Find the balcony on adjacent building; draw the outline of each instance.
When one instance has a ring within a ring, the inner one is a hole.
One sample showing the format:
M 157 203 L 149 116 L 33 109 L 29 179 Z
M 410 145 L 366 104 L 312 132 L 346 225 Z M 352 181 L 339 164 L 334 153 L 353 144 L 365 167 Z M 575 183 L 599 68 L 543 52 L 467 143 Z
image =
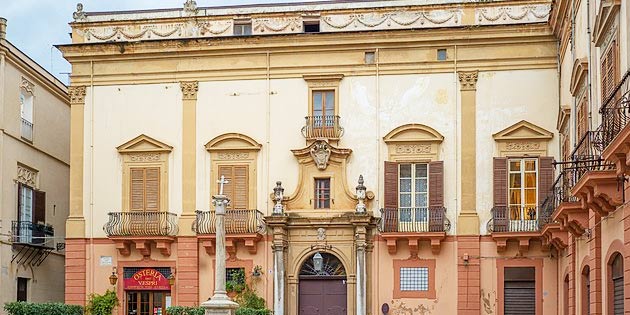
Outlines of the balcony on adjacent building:
M 263 214 L 257 210 L 226 210 L 224 224 L 226 235 L 226 250 L 231 257 L 235 256 L 238 242 L 242 241 L 249 252 L 253 254 L 257 253 L 257 243 L 266 232 L 266 226 Z M 215 211 L 196 211 L 196 218 L 191 229 L 197 234 L 208 254 L 213 255 L 215 250 L 216 216 Z
M 32 142 L 33 140 L 33 123 L 28 120 L 24 118 L 21 118 L 21 138 L 27 141 Z
M 156 247 L 165 256 L 170 256 L 170 246 L 178 232 L 177 214 L 163 211 L 143 211 L 129 212 L 110 212 L 108 222 L 104 225 L 103 229 L 106 235 L 115 242 L 121 255 L 126 256 L 130 254 L 130 246 L 133 242 L 137 250 L 144 256 L 150 256 L 152 243 L 156 243 Z
M 421 241 L 429 241 L 433 252 L 436 253 L 440 251 L 441 242 L 444 238 L 451 225 L 446 215 L 446 208 L 440 206 L 438 207 L 406 208 L 389 209 L 387 208 L 381 209 L 381 215 L 379 227 L 382 237 L 386 240 L 389 252 L 393 254 L 397 252 L 397 240 L 406 240 L 408 244 L 412 256 L 417 255 Z
M 344 128 L 340 124 L 340 117 L 335 115 L 319 115 L 317 116 L 306 116 L 305 118 L 306 122 L 302 129 L 302 133 L 304 137 L 308 140 L 325 138 L 331 140 L 337 140 L 342 137 L 344 132 Z
M 19 265 L 29 266 L 38 266 L 42 264 L 55 247 L 54 236 L 54 229 L 51 225 L 39 224 L 28 221 L 12 221 L 11 232 L 11 240 L 14 250 L 11 262 L 15 262 Z
M 553 211 L 551 220 L 558 223 L 562 228 L 577 237 L 581 235 L 588 226 L 588 211 L 583 208 L 578 198 L 571 193 L 571 191 L 576 182 L 577 176 L 574 174 L 577 170 L 573 163 L 570 162 L 562 164 L 562 170 L 556 179 L 552 187 L 553 195 Z
M 630 69 L 612 92 L 610 96 L 605 100 L 600 110 L 602 117 L 602 121 L 600 128 L 603 134 L 602 140 L 603 144 L 602 158 L 615 164 L 617 176 L 626 175 L 630 175 L 630 160 L 627 156 L 629 150 L 627 149 L 630 145 L 630 127 L 628 126 L 630 121 Z

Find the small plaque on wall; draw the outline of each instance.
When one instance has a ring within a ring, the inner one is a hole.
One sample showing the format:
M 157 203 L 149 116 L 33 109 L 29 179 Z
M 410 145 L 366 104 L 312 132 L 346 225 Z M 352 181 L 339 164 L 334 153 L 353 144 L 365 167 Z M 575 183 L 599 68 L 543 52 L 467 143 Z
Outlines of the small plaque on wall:
M 100 256 L 100 266 L 111 266 L 113 264 L 112 260 L 112 256 Z

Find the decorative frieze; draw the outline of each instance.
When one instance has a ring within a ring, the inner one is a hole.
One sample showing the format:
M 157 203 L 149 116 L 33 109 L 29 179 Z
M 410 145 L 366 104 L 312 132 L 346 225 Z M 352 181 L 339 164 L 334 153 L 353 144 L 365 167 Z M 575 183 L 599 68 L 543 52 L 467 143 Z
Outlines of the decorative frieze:
M 198 82 L 196 81 L 183 81 L 179 83 L 181 84 L 180 85 L 184 101 L 185 100 L 196 100 L 197 98 L 198 86 Z
M 473 71 L 471 72 L 458 72 L 459 80 L 461 85 L 461 89 L 462 91 L 471 90 L 476 90 L 476 85 L 478 78 L 478 71 Z
M 37 178 L 38 172 L 29 168 L 26 167 L 18 164 L 17 169 L 17 181 L 23 184 L 33 187 L 37 187 Z
M 132 162 L 153 162 L 160 161 L 161 159 L 161 155 L 162 154 L 158 153 L 148 152 L 150 153 L 140 153 L 130 154 L 128 159 Z
M 475 14 L 478 25 L 498 25 L 524 23 L 538 23 L 547 22 L 551 11 L 551 4 L 539 4 L 537 5 L 500 6 L 496 7 L 480 8 L 475 10 Z
M 446 27 L 535 23 L 545 23 L 549 18 L 551 6 L 547 4 L 535 4 L 531 5 L 512 5 L 492 6 L 488 5 L 475 9 L 475 19 L 463 20 L 464 11 L 460 8 L 449 8 L 428 10 L 418 7 L 401 7 L 394 11 L 385 11 L 379 8 L 364 8 L 360 11 L 319 11 L 287 12 L 280 16 L 269 16 L 259 13 L 252 16 L 252 33 L 256 35 L 302 33 L 304 21 L 319 21 L 321 32 L 340 32 L 382 30 L 395 30 Z M 241 13 L 230 12 L 225 15 L 215 15 L 204 9 L 197 8 L 195 1 L 186 1 L 182 10 L 175 15 L 169 16 L 179 20 L 154 18 L 143 20 L 138 19 L 125 25 L 118 23 L 102 22 L 97 25 L 82 23 L 75 26 L 76 33 L 82 36 L 82 42 L 134 41 L 158 39 L 202 38 L 233 35 L 234 20 L 242 18 Z M 73 15 L 76 22 L 86 22 L 90 19 L 83 10 L 83 6 L 79 4 Z
M 76 104 L 83 105 L 85 102 L 86 91 L 86 87 L 84 86 L 70 86 L 68 89 L 68 93 L 70 97 L 70 104 Z
M 219 160 L 244 160 L 249 159 L 251 153 L 247 152 L 218 152 L 217 156 Z
M 401 145 L 396 145 L 396 154 L 410 155 L 417 154 L 428 154 L 432 152 L 431 149 L 432 149 L 431 144 L 399 144 Z
M 406 10 L 394 12 L 387 12 L 383 13 L 375 12 L 355 14 L 336 14 L 324 15 L 321 20 L 323 21 L 321 27 L 323 31 L 352 31 L 390 29 L 399 29 L 420 28 L 454 26 L 459 26 L 461 21 L 462 9 L 455 9 L 453 10 L 434 10 L 430 11 L 418 10 Z
M 505 150 L 508 151 L 531 151 L 540 150 L 541 146 L 541 142 L 507 142 L 505 145 Z

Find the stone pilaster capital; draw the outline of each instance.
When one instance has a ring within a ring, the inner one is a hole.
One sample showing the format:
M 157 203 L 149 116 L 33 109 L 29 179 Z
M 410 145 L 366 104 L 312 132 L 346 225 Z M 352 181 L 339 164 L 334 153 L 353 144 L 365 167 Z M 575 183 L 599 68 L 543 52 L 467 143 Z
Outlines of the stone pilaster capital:
M 180 81 L 180 86 L 184 100 L 196 100 L 197 98 L 198 86 L 198 81 Z
M 460 87 L 461 91 L 467 91 L 476 90 L 476 86 L 478 78 L 478 71 L 462 71 L 458 72 L 458 74 L 459 79 L 460 83 Z
M 70 104 L 73 105 L 77 104 L 80 105 L 84 105 L 85 101 L 86 91 L 86 86 L 71 86 L 68 88 L 68 92 L 70 100 Z

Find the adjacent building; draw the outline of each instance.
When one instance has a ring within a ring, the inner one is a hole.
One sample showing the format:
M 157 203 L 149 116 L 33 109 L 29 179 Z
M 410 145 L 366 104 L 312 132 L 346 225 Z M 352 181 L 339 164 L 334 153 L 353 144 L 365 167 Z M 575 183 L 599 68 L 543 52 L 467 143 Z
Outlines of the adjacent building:
M 623 312 L 629 277 L 623 277 L 626 242 L 623 206 L 627 89 L 627 4 L 613 1 L 599 3 L 562 1 L 330 1 L 309 3 L 201 8 L 190 0 L 181 9 L 87 13 L 79 3 L 72 24 L 72 44 L 58 46 L 72 66 L 70 93 L 71 110 L 70 211 L 66 226 L 66 303 L 83 304 L 88 294 L 114 288 L 122 302 L 117 314 L 161 314 L 170 305 L 198 305 L 213 294 L 215 217 L 212 196 L 219 193 L 218 179 L 228 179 L 223 191 L 231 200 L 227 214 L 228 282 L 233 290 L 242 275 L 276 314 L 469 314 L 558 314 L 591 308 L 591 315 L 612 307 Z M 590 284 L 590 294 L 580 299 L 579 283 Z M 584 282 L 580 267 L 584 260 L 591 270 Z
M 0 304 L 13 301 L 46 302 L 62 302 L 64 298 L 64 250 L 65 224 L 69 207 L 70 141 L 70 109 L 66 86 L 23 53 L 6 39 L 7 20 L 0 18 L 0 209 L 0 283 L 2 287 L 0 295 Z

